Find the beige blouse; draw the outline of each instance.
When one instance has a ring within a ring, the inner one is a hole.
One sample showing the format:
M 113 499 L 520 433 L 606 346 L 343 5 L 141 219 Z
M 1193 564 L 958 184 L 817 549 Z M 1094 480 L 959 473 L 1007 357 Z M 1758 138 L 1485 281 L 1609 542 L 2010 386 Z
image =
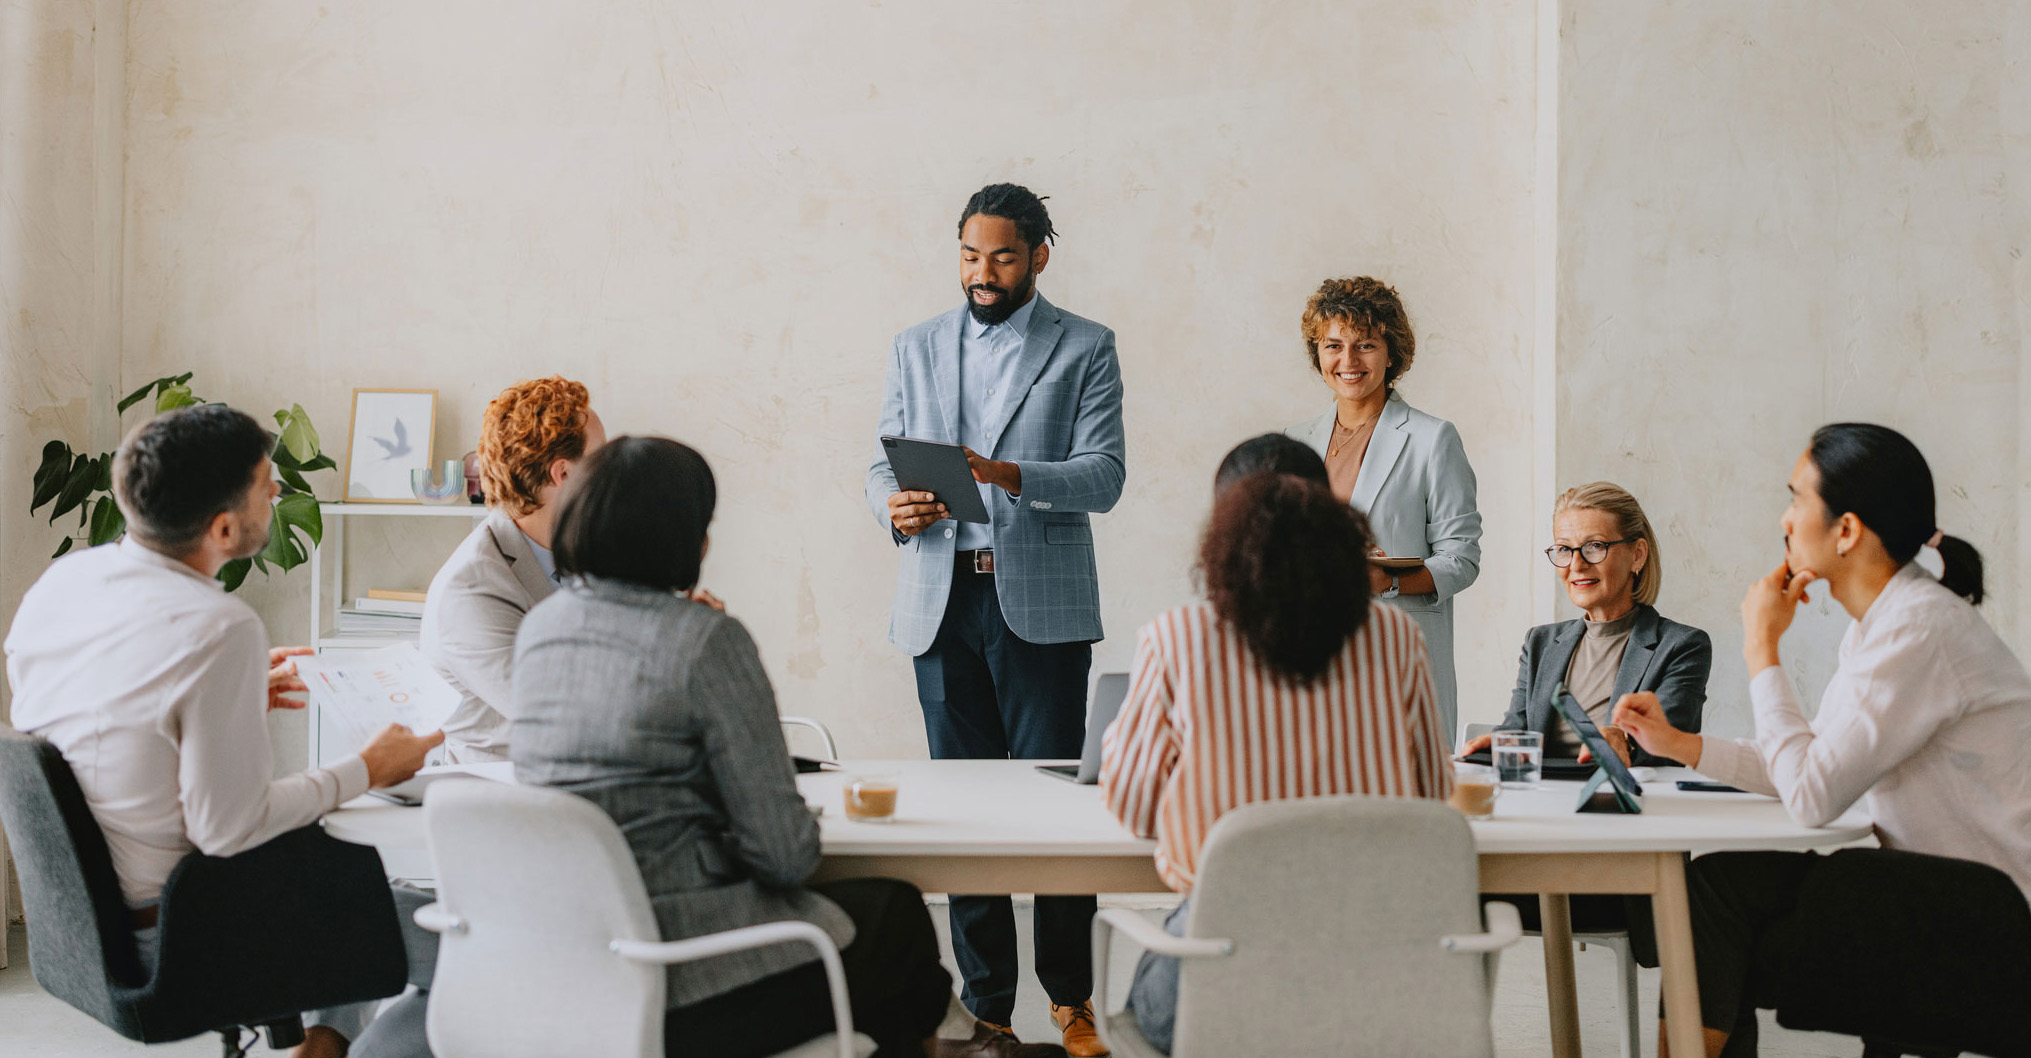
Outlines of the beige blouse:
M 1374 432 L 1376 419 L 1372 418 L 1364 425 L 1350 432 L 1336 418 L 1327 447 L 1325 462 L 1332 493 L 1343 502 L 1350 502 L 1359 477 L 1362 462 Z
M 1567 688 L 1597 726 L 1609 725 L 1614 703 L 1614 690 L 1619 670 L 1638 612 L 1633 607 L 1629 613 L 1613 621 L 1601 622 L 1586 621 L 1583 636 L 1576 646 L 1565 677 Z M 1554 744 L 1547 746 L 1547 756 L 1577 758 L 1582 745 L 1578 735 L 1562 719 L 1552 722 Z

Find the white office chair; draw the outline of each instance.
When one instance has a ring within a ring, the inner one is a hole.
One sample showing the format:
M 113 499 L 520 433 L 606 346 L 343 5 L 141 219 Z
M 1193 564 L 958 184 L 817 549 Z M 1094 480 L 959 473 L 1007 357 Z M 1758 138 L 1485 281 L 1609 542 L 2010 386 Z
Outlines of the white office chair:
M 416 923 L 441 935 L 426 1025 L 428 1043 L 439 1058 L 553 1058 L 558 1055 L 657 1058 L 664 1054 L 665 965 L 780 943 L 809 943 L 823 959 L 838 1030 L 784 1052 L 776 1058 L 867 1058 L 875 1044 L 852 1031 L 847 989 L 838 951 L 823 930 L 804 922 L 777 922 L 672 942 L 662 941 L 637 865 L 617 827 L 600 808 L 565 791 L 534 786 L 474 782 L 435 784 L 425 796 L 424 821 L 437 871 L 438 901 L 416 911 Z
M 1477 855 L 1467 822 L 1443 803 L 1400 798 L 1338 797 L 1261 803 L 1223 816 L 1208 838 L 1192 899 L 1186 938 L 1176 938 L 1129 910 L 1101 910 L 1094 924 L 1095 1001 L 1101 1034 L 1117 1058 L 1158 1058 L 1128 1011 L 1112 1014 L 1107 985 L 1110 940 L 1117 930 L 1147 949 L 1182 958 L 1173 1058 L 1242 1054 L 1492 1057 L 1491 1011 L 1495 954 L 1521 937 L 1516 909 L 1504 903 L 1487 904 L 1488 930 L 1481 932 Z
M 1619 983 L 1619 1002 L 1623 1023 L 1620 1045 L 1620 1058 L 1642 1058 L 1641 1042 L 1643 1015 L 1639 1005 L 1638 968 L 1628 930 L 1574 930 L 1573 938 L 1582 953 L 1592 944 L 1610 952 L 1616 957 Z M 1466 724 L 1461 740 L 1461 744 L 1493 731 L 1495 724 Z M 1541 936 L 1540 931 L 1525 931 L 1526 936 Z
M 784 728 L 787 742 L 788 729 L 800 727 L 814 731 L 824 747 L 824 760 L 835 762 L 839 760 L 837 745 L 828 728 L 821 722 L 812 718 L 797 716 L 779 716 L 779 723 Z

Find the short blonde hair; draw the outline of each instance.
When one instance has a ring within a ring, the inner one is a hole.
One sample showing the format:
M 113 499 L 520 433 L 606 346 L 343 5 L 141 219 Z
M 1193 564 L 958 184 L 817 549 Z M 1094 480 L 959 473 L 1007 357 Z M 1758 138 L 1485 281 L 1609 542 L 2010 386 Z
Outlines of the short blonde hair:
M 489 404 L 484 414 L 478 453 L 484 494 L 489 504 L 504 508 L 510 516 L 521 517 L 541 507 L 540 490 L 549 483 L 550 466 L 557 460 L 576 461 L 584 456 L 590 419 L 589 391 L 583 384 L 556 376 L 520 382 L 506 389 Z
M 1566 512 L 1576 510 L 1594 510 L 1606 513 L 1615 519 L 1618 537 L 1641 539 L 1647 543 L 1648 561 L 1644 569 L 1636 573 L 1633 594 L 1635 603 L 1654 605 L 1660 595 L 1662 566 L 1658 537 L 1636 498 L 1622 487 L 1606 481 L 1597 481 L 1566 490 L 1556 501 L 1552 515 L 1554 524 Z

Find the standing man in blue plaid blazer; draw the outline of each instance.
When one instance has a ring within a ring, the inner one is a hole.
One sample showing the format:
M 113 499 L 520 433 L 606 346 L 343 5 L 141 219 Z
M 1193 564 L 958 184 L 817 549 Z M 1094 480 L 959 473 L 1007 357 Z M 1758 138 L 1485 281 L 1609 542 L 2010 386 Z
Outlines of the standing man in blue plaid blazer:
M 1077 758 L 1081 753 L 1091 644 L 1103 635 L 1090 514 L 1110 510 L 1121 496 L 1125 475 L 1122 389 L 1112 330 L 1053 306 L 1035 291 L 1056 234 L 1041 199 L 1021 186 L 997 183 L 975 194 L 962 212 L 959 229 L 962 289 L 967 303 L 898 334 L 890 355 L 878 433 L 964 445 L 991 524 L 957 522 L 931 493 L 901 491 L 881 446 L 866 476 L 866 495 L 874 515 L 902 552 L 889 638 L 913 656 L 932 757 L 975 759 Z M 1105 1053 L 1091 1027 L 1090 897 L 1040 897 L 1035 908 L 1037 971 L 1071 1055 Z M 952 897 L 951 922 L 955 953 L 966 983 L 961 997 L 977 1018 L 1006 1030 L 1012 1019 L 1018 974 L 1014 914 L 1008 897 Z

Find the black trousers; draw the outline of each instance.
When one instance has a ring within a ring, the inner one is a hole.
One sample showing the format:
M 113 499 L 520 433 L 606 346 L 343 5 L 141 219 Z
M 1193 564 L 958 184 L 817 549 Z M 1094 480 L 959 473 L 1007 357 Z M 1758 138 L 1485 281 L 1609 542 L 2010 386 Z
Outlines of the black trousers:
M 876 1058 L 923 1055 L 922 1041 L 933 1035 L 948 1009 L 951 979 L 940 963 L 937 936 L 920 892 L 906 882 L 876 878 L 821 884 L 810 887 L 842 908 L 855 924 L 855 940 L 840 951 L 856 1030 L 877 1042 Z M 774 1054 L 835 1029 L 830 996 L 822 964 L 813 962 L 665 1014 L 666 1055 L 736 1058 Z
M 1730 1033 L 1722 1058 L 1740 1058 L 1757 1054 L 1758 1036 L 1757 1008 L 1776 1008 L 1784 973 L 1784 946 L 1758 943 L 1797 910 L 1799 890 L 1812 870 L 1823 861 L 1817 853 L 1771 852 L 1715 853 L 1692 860 L 1686 873 L 1703 1027 Z
M 1040 759 L 1080 757 L 1084 741 L 1086 684 L 1091 662 L 1091 643 L 1032 644 L 1011 632 L 1001 611 L 993 575 L 956 571 L 944 618 L 931 649 L 914 659 L 917 685 L 933 759 Z M 1008 896 L 965 896 L 951 896 L 950 919 L 955 956 L 963 977 L 962 1001 L 977 1018 L 1006 1026 L 1012 1021 L 1019 971 L 1013 906 Z M 1043 896 L 1036 899 L 1034 930 L 1037 976 L 1053 1003 L 1080 1004 L 1092 995 L 1090 930 L 1097 903 L 1093 896 Z

